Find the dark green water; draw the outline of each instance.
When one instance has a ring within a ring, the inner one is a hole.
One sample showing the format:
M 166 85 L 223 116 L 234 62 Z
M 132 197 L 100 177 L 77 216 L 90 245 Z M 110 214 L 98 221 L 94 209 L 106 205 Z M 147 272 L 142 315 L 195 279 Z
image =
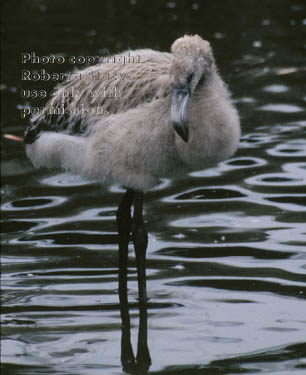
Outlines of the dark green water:
M 200 1 L 110 1 L 6 0 L 2 6 L 2 24 L 3 28 L 1 97 L 2 103 L 2 132 L 22 135 L 28 121 L 20 115 L 22 106 L 42 107 L 45 100 L 21 98 L 21 89 L 52 89 L 54 83 L 21 81 L 21 69 L 45 69 L 50 72 L 65 72 L 74 68 L 70 65 L 21 65 L 21 52 L 35 52 L 39 57 L 54 53 L 64 57 L 113 53 L 126 49 L 148 47 L 168 51 L 173 41 L 185 33 L 197 33 L 211 42 L 221 74 L 230 87 L 241 116 L 242 135 L 239 149 L 233 158 L 211 169 L 197 172 L 176 180 L 167 180 L 146 196 L 145 213 L 149 235 L 147 271 L 148 297 L 148 344 L 152 360 L 149 374 L 200 375 L 259 373 L 264 374 L 298 375 L 306 373 L 306 119 L 305 113 L 306 91 L 306 7 L 303 1 L 264 0 Z M 2 374 L 65 374 L 82 375 L 121 374 L 121 323 L 118 293 L 118 256 L 115 214 L 123 191 L 117 187 L 104 188 L 64 173 L 33 170 L 21 144 L 2 138 Z M 131 245 L 128 280 L 132 343 L 136 352 L 139 320 L 137 282 L 134 252 Z

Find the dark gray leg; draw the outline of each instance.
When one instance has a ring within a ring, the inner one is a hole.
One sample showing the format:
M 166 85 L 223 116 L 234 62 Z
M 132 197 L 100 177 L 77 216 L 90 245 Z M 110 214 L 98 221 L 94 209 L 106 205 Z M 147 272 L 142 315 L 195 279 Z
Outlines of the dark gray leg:
M 130 326 L 130 321 L 128 305 L 127 286 L 127 274 L 128 252 L 128 244 L 131 231 L 132 218 L 131 217 L 131 206 L 134 195 L 133 190 L 127 190 L 120 203 L 117 213 L 117 221 L 119 237 L 119 291 L 120 309 L 122 324 L 121 349 L 121 361 L 124 371 L 130 372 L 130 371 L 135 369 L 135 359 L 131 343 Z
M 137 358 L 137 369 L 141 368 L 143 371 L 147 371 L 151 363 L 151 360 L 147 343 L 147 302 L 146 279 L 146 253 L 148 241 L 148 236 L 144 225 L 143 216 L 143 200 L 144 194 L 141 192 L 136 192 L 134 200 L 134 213 L 132 225 L 132 236 L 135 250 L 138 282 L 139 298 L 139 313 L 140 317 L 139 324 Z

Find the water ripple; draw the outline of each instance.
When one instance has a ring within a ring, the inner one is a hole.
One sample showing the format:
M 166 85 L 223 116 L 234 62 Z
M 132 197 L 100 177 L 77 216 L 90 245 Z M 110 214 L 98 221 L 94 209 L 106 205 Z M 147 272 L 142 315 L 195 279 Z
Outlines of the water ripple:
M 301 112 L 305 110 L 301 107 L 296 105 L 281 103 L 279 104 L 268 104 L 257 108 L 258 110 L 267 111 L 271 111 L 288 113 L 292 113 Z
M 65 202 L 68 199 L 65 197 L 52 197 L 50 196 L 46 197 L 42 197 L 36 196 L 38 197 L 28 198 L 24 198 L 16 200 L 3 204 L 1 208 L 3 212 L 8 211 L 25 211 L 38 210 L 58 206 Z

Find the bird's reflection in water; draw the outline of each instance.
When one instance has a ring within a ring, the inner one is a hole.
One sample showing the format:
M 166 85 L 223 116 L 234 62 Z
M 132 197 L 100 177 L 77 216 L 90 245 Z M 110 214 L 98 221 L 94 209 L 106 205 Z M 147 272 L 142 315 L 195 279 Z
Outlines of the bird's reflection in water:
M 130 210 L 134 195 L 134 193 L 128 190 L 124 196 L 119 206 L 117 213 L 117 219 L 119 238 L 119 291 L 120 309 L 122 324 L 121 351 L 121 362 L 124 371 L 128 373 L 141 374 L 146 374 L 151 364 L 151 360 L 147 342 L 147 304 L 146 281 L 146 260 L 147 234 L 143 225 L 142 215 L 138 216 L 136 201 L 134 205 L 134 216 L 132 220 Z M 135 249 L 137 270 L 139 298 L 139 324 L 138 337 L 137 354 L 135 358 L 131 342 L 130 321 L 128 301 L 127 282 L 128 248 L 128 244 L 131 231 Z M 141 233 L 138 232 L 141 227 Z
M 120 270 L 119 282 L 120 282 L 119 296 L 120 302 L 120 310 L 122 322 L 121 351 L 121 362 L 124 371 L 128 373 L 137 373 L 146 374 L 148 371 L 151 364 L 151 360 L 147 342 L 147 301 L 143 300 L 139 300 L 139 322 L 138 339 L 137 354 L 135 358 L 131 342 L 130 321 L 127 291 L 127 271 Z

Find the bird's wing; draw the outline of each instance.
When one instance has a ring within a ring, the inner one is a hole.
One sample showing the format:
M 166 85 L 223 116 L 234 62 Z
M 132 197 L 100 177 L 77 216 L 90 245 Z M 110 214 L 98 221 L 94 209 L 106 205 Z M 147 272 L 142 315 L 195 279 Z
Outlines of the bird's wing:
M 91 122 L 81 121 L 91 116 L 106 116 L 124 111 L 169 95 L 170 94 L 169 71 L 171 54 L 146 49 L 123 52 L 119 55 L 110 56 L 106 62 L 102 57 L 101 62 L 94 66 L 74 72 L 67 80 L 57 85 L 52 97 L 48 102 L 43 112 L 32 119 L 32 125 L 26 136 L 30 140 L 30 135 L 35 138 L 38 132 L 43 129 L 68 132 L 70 134 L 83 134 L 86 130 L 82 126 Z M 126 60 L 122 59 L 126 56 Z

